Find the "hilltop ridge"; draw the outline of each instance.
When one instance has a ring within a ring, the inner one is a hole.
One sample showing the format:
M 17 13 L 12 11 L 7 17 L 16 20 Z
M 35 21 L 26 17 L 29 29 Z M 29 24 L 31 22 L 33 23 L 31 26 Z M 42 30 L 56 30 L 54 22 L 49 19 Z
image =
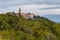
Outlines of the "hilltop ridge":
M 12 12 L 8 12 L 4 14 L 0 14 L 0 37 L 1 35 L 0 39 L 5 40 L 60 40 L 60 24 L 58 24 L 44 17 L 38 16 L 40 15 L 35 15 L 31 13 L 21 13 L 21 9 L 19 9 L 19 13 Z
M 59 27 L 60 29 L 60 24 L 58 24 L 44 17 L 36 16 L 34 16 L 34 20 L 30 19 L 26 19 L 21 16 L 22 15 L 16 16 L 14 12 L 13 13 L 9 12 L 5 14 L 0 14 L 0 36 L 2 36 L 1 39 L 3 38 L 3 40 L 59 40 L 60 38 L 60 31 Z M 59 29 L 59 30 L 58 31 L 58 29 Z M 49 38 L 48 39 L 48 37 L 49 37 Z

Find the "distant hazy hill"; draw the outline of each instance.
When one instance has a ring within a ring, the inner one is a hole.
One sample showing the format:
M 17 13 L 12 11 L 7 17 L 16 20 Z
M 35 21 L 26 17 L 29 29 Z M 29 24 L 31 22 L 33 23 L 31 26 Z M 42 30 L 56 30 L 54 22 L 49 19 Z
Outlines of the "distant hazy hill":
M 56 22 L 60 22 L 60 15 L 50 14 L 45 15 L 43 16 L 51 20 Z

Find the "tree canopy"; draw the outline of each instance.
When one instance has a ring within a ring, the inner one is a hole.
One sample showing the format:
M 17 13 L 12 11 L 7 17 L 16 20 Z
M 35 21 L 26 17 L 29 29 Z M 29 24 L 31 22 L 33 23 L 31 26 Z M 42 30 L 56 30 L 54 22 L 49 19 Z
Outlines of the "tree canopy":
M 5 14 L 0 14 L 0 39 L 5 40 L 59 40 L 60 38 L 60 24 L 58 24 L 44 17 L 36 16 L 34 16 L 34 20 L 26 19 L 25 19 L 22 17 L 16 16 L 14 12 L 12 14 L 9 12 Z

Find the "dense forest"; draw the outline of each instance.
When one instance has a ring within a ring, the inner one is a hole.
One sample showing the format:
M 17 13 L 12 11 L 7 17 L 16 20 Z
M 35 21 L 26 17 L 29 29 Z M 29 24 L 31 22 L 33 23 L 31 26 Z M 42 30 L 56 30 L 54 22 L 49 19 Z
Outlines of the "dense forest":
M 34 20 L 30 19 L 24 19 L 24 18 L 20 16 L 16 16 L 15 13 L 12 13 L 12 14 L 8 12 L 9 13 L 1 14 L 0 15 L 0 40 L 60 40 L 60 24 L 58 23 L 56 23 L 44 17 L 36 16 L 34 16 Z

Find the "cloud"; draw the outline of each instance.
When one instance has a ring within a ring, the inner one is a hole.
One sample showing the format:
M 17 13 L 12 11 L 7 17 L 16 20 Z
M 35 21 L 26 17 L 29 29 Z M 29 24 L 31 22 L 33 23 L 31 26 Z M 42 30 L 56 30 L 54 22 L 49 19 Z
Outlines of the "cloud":
M 22 5 L 33 4 L 59 4 L 60 6 L 60 0 L 0 0 L 0 8 L 2 8 L 12 6 Z
M 46 10 L 55 9 L 60 9 L 60 7 L 48 7 L 46 8 L 42 8 L 42 10 Z
M 21 8 L 23 13 L 24 11 L 25 13 L 29 12 L 39 15 L 44 16 L 42 15 L 49 14 L 60 14 L 60 8 L 58 8 L 59 6 L 58 5 L 54 5 L 42 4 L 32 4 L 28 5 L 21 5 L 8 7 L 4 8 L 0 8 L 0 13 L 5 13 L 11 11 L 9 12 L 15 11 L 13 12 L 18 12 L 18 9 Z M 54 8 L 55 7 L 57 8 Z M 48 8 L 48 9 L 47 10 L 47 8 Z M 45 9 L 46 9 L 46 10 L 45 11 Z
M 8 1 L 13 1 L 11 0 L 0 0 L 1 2 Z

